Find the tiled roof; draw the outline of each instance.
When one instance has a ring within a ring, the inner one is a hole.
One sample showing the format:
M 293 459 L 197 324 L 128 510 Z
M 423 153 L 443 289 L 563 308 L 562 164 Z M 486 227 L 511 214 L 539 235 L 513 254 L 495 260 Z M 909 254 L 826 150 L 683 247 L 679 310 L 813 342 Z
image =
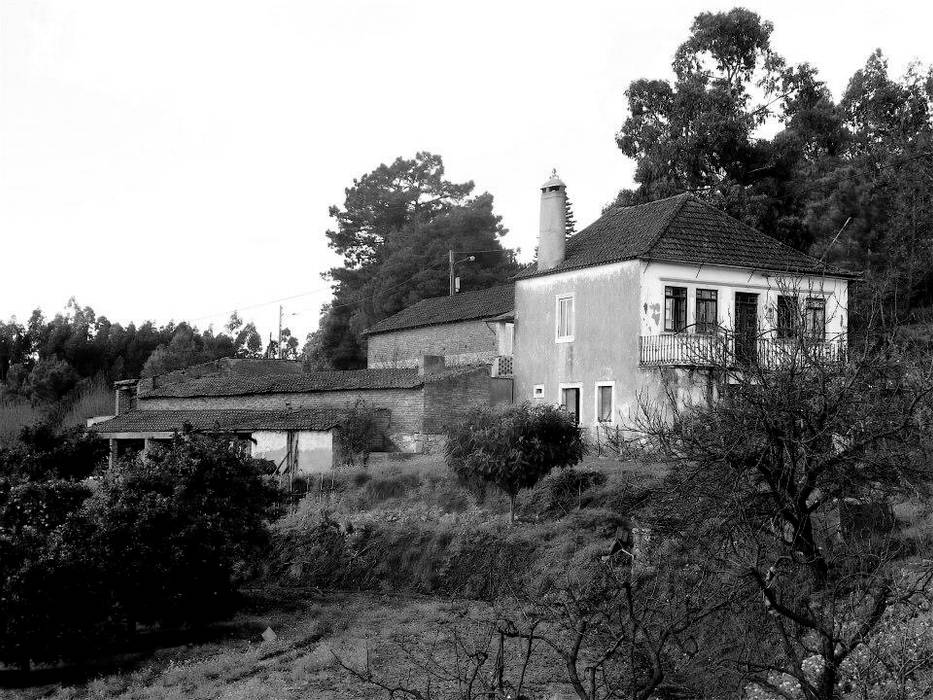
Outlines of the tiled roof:
M 165 432 L 179 431 L 186 423 L 196 430 L 244 431 L 251 430 L 329 430 L 340 422 L 340 410 L 329 408 L 305 408 L 293 410 L 251 410 L 239 409 L 217 410 L 133 410 L 92 426 L 91 430 L 102 434 L 125 433 Z
M 590 225 L 568 240 L 565 260 L 553 269 L 539 274 L 533 265 L 520 273 L 519 278 L 633 259 L 637 259 L 733 266 L 764 270 L 852 276 L 840 270 L 826 267 L 819 261 L 784 244 L 688 194 L 680 195 L 639 205 L 611 209 Z
M 346 371 L 326 371 L 300 374 L 253 376 L 239 374 L 196 377 L 185 381 L 163 384 L 157 378 L 155 386 L 140 386 L 139 397 L 143 399 L 206 396 L 232 396 L 252 394 L 283 393 L 298 393 L 378 389 L 403 389 L 420 387 L 424 382 L 424 377 L 420 377 L 416 369 L 365 369 Z
M 371 369 L 344 371 L 325 371 L 294 375 L 249 376 L 243 375 L 220 375 L 199 377 L 164 385 L 157 381 L 156 386 L 140 384 L 139 399 L 235 396 L 276 393 L 313 393 L 317 392 L 404 389 L 415 389 L 432 382 L 487 368 L 485 365 L 461 365 L 433 371 L 426 375 L 419 375 L 418 369 Z
M 378 322 L 365 331 L 369 335 L 390 331 L 473 320 L 487 319 L 512 310 L 514 306 L 514 285 L 510 284 L 477 291 L 460 293 L 452 296 L 436 297 L 422 300 L 390 317 Z

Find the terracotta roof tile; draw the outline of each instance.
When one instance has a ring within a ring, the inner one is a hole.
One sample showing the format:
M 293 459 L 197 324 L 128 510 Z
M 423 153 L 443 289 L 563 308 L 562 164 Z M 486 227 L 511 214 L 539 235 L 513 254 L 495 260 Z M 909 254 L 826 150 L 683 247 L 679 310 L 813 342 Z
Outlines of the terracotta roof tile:
M 748 226 L 688 193 L 676 196 L 639 205 L 610 209 L 590 225 L 568 240 L 565 260 L 553 269 L 540 273 L 531 265 L 519 274 L 519 278 L 528 277 L 632 259 L 640 259 L 733 266 L 776 271 L 853 276 L 845 271 L 826 267 L 819 261 L 782 243 L 775 239 Z
M 243 409 L 209 410 L 133 410 L 92 426 L 91 430 L 101 434 L 145 432 L 172 432 L 181 430 L 186 423 L 194 429 L 205 431 L 216 430 L 232 432 L 254 430 L 328 430 L 339 424 L 341 411 L 331 408 L 305 408 L 293 410 L 251 410 Z
M 388 318 L 382 320 L 367 329 L 365 333 L 369 335 L 390 331 L 489 318 L 511 311 L 514 306 L 514 285 L 510 284 L 472 292 L 465 292 L 451 296 L 436 297 L 422 300 Z

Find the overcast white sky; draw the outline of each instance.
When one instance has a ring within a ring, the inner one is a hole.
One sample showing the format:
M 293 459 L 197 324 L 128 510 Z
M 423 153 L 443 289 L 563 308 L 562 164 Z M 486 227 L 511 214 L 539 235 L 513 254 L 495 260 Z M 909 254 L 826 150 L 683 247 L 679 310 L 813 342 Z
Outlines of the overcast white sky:
M 300 337 L 316 326 L 319 306 L 330 297 L 320 273 L 337 262 L 326 247 L 327 205 L 343 202 L 343 187 L 382 162 L 425 149 L 443 155 L 451 180 L 475 180 L 478 191 L 490 191 L 509 231 L 505 244 L 531 253 L 537 230 L 538 186 L 555 166 L 569 188 L 579 225 L 590 222 L 621 187 L 631 184 L 632 164 L 615 149 L 614 135 L 625 117 L 623 90 L 636 77 L 669 77 L 671 57 L 697 12 L 735 6 L 727 2 L 551 2 L 424 2 L 196 1 L 0 0 L 0 318 L 25 317 L 38 305 L 52 316 L 72 296 L 114 321 L 187 319 L 219 327 L 235 307 L 267 333 L 276 321 L 279 298 L 311 293 L 286 302 L 287 322 Z M 882 47 L 899 75 L 911 59 L 933 62 L 933 2 L 742 2 L 775 23 L 774 46 L 792 62 L 810 61 L 837 95 L 875 47 Z

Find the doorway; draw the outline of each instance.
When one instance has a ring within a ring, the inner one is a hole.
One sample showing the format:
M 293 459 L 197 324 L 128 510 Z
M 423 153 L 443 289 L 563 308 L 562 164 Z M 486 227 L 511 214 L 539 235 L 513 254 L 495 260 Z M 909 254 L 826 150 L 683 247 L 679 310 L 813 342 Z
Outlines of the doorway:
M 561 389 L 561 403 L 565 410 L 570 413 L 575 423 L 579 425 L 580 399 L 580 388 L 576 387 L 566 387 Z
M 757 362 L 758 316 L 758 294 L 739 292 L 735 293 L 735 359 L 738 364 L 753 364 Z

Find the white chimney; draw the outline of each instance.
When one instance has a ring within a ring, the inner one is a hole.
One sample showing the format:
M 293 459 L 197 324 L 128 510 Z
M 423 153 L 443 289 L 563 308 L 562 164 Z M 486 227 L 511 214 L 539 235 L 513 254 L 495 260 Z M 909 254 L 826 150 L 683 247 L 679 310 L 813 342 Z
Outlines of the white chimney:
M 566 233 L 566 185 L 557 175 L 555 169 L 549 178 L 541 187 L 540 223 L 537 255 L 538 261 L 537 266 L 539 271 L 545 271 L 553 268 L 563 262 L 565 255 Z

